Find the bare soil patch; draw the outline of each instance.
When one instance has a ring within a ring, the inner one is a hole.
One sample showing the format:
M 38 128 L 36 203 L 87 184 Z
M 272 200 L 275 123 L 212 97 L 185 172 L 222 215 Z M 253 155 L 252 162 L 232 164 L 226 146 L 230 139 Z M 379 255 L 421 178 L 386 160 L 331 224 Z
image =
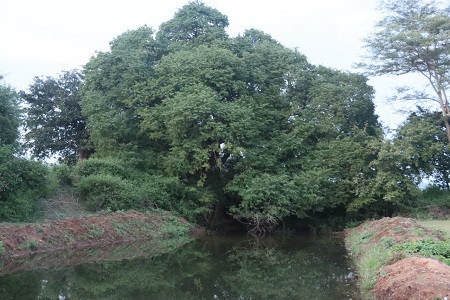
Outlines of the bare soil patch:
M 392 300 L 435 299 L 443 299 L 450 296 L 450 267 L 443 263 L 433 259 L 416 257 L 403 259 L 385 267 L 380 270 L 380 275 L 374 287 L 373 292 L 377 299 Z

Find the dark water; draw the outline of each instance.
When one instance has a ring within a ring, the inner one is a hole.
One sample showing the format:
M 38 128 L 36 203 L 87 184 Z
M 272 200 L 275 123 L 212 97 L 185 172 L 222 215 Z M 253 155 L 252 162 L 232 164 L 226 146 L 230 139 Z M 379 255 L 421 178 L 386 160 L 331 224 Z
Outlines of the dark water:
M 0 299 L 240 299 L 359 299 L 351 265 L 345 254 L 345 250 L 340 240 L 326 237 L 264 238 L 260 239 L 238 236 L 219 237 L 214 236 L 185 244 L 180 247 L 162 247 L 158 251 L 144 250 L 144 255 L 136 258 L 121 259 L 116 256 L 113 260 L 98 262 L 90 262 L 74 266 L 64 266 L 40 267 L 34 270 L 22 271 L 0 276 Z M 126 255 L 126 247 L 120 250 L 126 258 L 134 255 Z M 23 268 L 28 263 L 24 261 L 16 264 Z M 101 255 L 98 251 L 91 251 L 93 257 Z M 38 262 L 45 258 L 35 257 Z M 150 245 L 148 249 L 154 249 L 154 245 Z

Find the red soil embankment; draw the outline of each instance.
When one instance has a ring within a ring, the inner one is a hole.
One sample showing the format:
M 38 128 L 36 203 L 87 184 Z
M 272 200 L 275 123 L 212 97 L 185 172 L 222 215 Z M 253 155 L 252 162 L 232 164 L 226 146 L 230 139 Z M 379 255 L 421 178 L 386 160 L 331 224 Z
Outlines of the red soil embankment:
M 169 212 L 161 211 L 144 213 L 132 211 L 119 212 L 103 215 L 81 218 L 74 218 L 22 225 L 6 225 L 0 226 L 0 241 L 2 245 L 0 252 L 2 257 L 19 257 L 41 252 L 68 249 L 82 248 L 115 243 L 146 240 L 191 234 L 195 229 L 183 219 L 173 216 Z
M 393 253 L 391 259 L 384 264 L 378 271 L 376 275 L 376 281 L 371 292 L 376 299 L 384 300 L 443 299 L 450 299 L 450 266 L 436 260 L 415 255 L 407 255 L 399 253 Z M 380 220 L 366 222 L 355 228 L 346 231 L 347 237 L 360 235 L 366 238 L 358 241 L 360 249 L 358 256 L 355 260 L 360 261 L 364 258 L 365 253 L 381 244 L 387 240 L 396 245 L 411 241 L 420 240 L 429 240 L 442 241 L 447 240 L 441 233 L 431 230 L 420 225 L 413 219 L 398 217 L 393 218 L 384 218 Z M 352 245 L 347 245 L 348 249 L 352 248 Z

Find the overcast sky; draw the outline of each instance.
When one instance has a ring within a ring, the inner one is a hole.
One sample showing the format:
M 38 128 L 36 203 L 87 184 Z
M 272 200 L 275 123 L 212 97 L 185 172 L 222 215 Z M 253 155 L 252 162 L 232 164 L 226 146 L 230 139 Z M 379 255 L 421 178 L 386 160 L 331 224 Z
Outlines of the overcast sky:
M 79 0 L 75 1 L 53 0 L 11 0 L 2 2 L 0 16 L 0 74 L 5 75 L 6 83 L 19 90 L 27 89 L 35 76 L 56 76 L 63 70 L 69 70 L 82 67 L 96 51 L 108 51 L 110 41 L 127 30 L 135 29 L 145 24 L 157 30 L 162 22 L 171 19 L 176 11 L 190 1 L 186 0 L 163 0 L 159 1 L 143 0 L 112 1 L 98 0 Z M 376 21 L 382 18 L 376 8 L 379 0 L 287 0 L 267 1 L 245 0 L 204 0 L 203 2 L 228 16 L 230 24 L 227 30 L 230 36 L 235 36 L 247 29 L 254 28 L 264 31 L 287 47 L 296 48 L 305 55 L 311 63 L 344 70 L 352 71 L 352 64 L 358 61 L 364 52 L 362 39 L 372 31 Z M 368 82 L 374 86 L 377 92 L 375 101 L 381 120 L 386 126 L 394 127 L 404 118 L 394 113 L 393 105 L 385 103 L 386 97 L 393 93 L 392 89 L 396 83 L 395 78 L 373 78 Z

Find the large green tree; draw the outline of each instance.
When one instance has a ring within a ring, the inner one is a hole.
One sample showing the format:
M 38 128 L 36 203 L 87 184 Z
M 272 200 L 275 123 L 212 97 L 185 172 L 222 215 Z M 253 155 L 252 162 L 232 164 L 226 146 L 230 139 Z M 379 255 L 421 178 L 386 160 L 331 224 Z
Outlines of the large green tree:
M 20 151 L 18 142 L 19 134 L 20 116 L 19 101 L 17 93 L 3 82 L 0 82 L 0 221 L 24 221 L 29 220 L 35 207 L 36 201 L 45 194 L 49 183 L 46 181 L 47 169 L 39 163 L 33 162 L 20 157 Z
M 393 169 L 384 166 L 382 134 L 374 111 L 373 90 L 367 83 L 367 78 L 361 75 L 311 65 L 303 55 L 280 44 L 266 33 L 251 28 L 236 38 L 229 38 L 223 29 L 229 24 L 225 16 L 200 2 L 191 2 L 179 10 L 172 19 L 162 24 L 155 37 L 153 30 L 145 26 L 122 34 L 112 42 L 110 51 L 97 53 L 85 66 L 82 106 L 96 151 L 96 157 L 77 166 L 95 171 L 80 175 L 79 185 L 88 200 L 90 191 L 100 194 L 109 189 L 108 199 L 115 202 L 115 189 L 103 188 L 101 182 L 119 187 L 121 198 L 151 204 L 174 211 L 213 227 L 225 221 L 247 223 L 254 231 L 270 230 L 284 220 L 345 211 L 380 210 L 376 205 L 396 201 L 392 196 L 401 188 L 391 181 L 388 189 L 380 190 L 385 178 L 378 177 L 379 170 L 389 174 Z M 125 208 L 129 204 L 124 200 L 113 207 Z M 112 166 L 121 167 L 118 175 Z M 126 196 L 134 190 L 133 198 Z M 401 177 L 405 182 L 411 178 Z
M 371 160 L 375 158 L 376 153 L 365 150 L 368 144 L 380 135 L 372 101 L 373 92 L 362 76 L 344 73 L 324 68 L 313 68 L 311 78 L 305 78 L 303 72 L 298 70 L 305 63 L 301 63 L 297 71 L 290 74 L 290 80 L 302 87 L 304 79 L 310 83 L 297 97 L 284 93 L 272 94 L 268 97 L 259 95 L 253 98 L 252 132 L 256 134 L 243 141 L 241 146 L 245 155 L 236 161 L 236 174 L 226 190 L 236 195 L 241 200 L 230 208 L 235 217 L 261 228 L 270 228 L 284 218 L 291 216 L 302 218 L 331 209 L 345 208 L 360 197 L 355 191 L 357 187 L 357 178 L 363 174 L 366 179 L 375 176 L 368 166 Z M 291 87 L 293 94 L 300 92 Z
M 450 84 L 450 6 L 444 7 L 433 0 L 386 0 L 381 2 L 381 9 L 385 16 L 376 26 L 376 30 L 366 41 L 366 47 L 369 51 L 366 62 L 360 65 L 368 70 L 371 75 L 400 75 L 412 73 L 421 74 L 428 82 L 434 94 L 419 92 L 408 92 L 408 89 L 400 89 L 403 93 L 399 98 L 409 100 L 434 100 L 439 104 L 441 115 L 446 128 L 447 138 L 450 142 L 450 128 L 449 119 L 450 113 L 449 100 L 447 95 Z
M 369 139 L 380 134 L 372 100 L 374 90 L 366 84 L 366 77 L 310 65 L 304 56 L 281 45 L 265 33 L 252 29 L 226 43 L 210 45 L 182 46 L 171 54 L 163 56 L 150 80 L 136 87 L 134 102 L 142 119 L 141 127 L 148 137 L 160 145 L 161 168 L 166 176 L 176 176 L 186 184 L 209 190 L 215 195 L 214 212 L 228 213 L 257 231 L 269 230 L 285 217 L 294 216 L 302 218 L 325 209 L 349 204 L 354 196 L 354 178 L 367 165 L 371 157 L 362 150 Z M 341 156 L 343 152 L 348 154 L 344 161 Z M 211 221 L 217 216 L 205 216 Z M 338 195 L 336 188 L 342 190 Z
M 152 76 L 154 65 L 156 64 L 158 55 L 153 36 L 153 30 L 146 25 L 135 30 L 128 31 L 115 38 L 110 44 L 110 51 L 97 53 L 85 66 L 83 72 L 86 82 L 83 88 L 83 94 L 81 104 L 83 115 L 86 117 L 94 146 L 98 155 L 102 156 L 123 154 L 127 152 L 136 154 L 137 150 L 141 152 L 146 141 L 140 134 L 139 126 L 140 120 L 129 100 L 131 96 L 131 88 L 146 80 Z
M 54 155 L 59 156 L 60 160 L 69 163 L 74 163 L 79 159 L 83 159 L 87 158 L 92 149 L 89 144 L 89 133 L 85 119 L 82 115 L 80 106 L 81 96 L 80 91 L 83 81 L 80 73 L 75 70 L 63 72 L 58 78 L 49 77 L 45 78 L 36 77 L 27 92 L 21 92 L 20 95 L 23 101 L 27 104 L 26 113 L 27 115 L 25 125 L 26 132 L 25 137 L 28 146 L 35 157 L 42 159 L 50 157 Z

